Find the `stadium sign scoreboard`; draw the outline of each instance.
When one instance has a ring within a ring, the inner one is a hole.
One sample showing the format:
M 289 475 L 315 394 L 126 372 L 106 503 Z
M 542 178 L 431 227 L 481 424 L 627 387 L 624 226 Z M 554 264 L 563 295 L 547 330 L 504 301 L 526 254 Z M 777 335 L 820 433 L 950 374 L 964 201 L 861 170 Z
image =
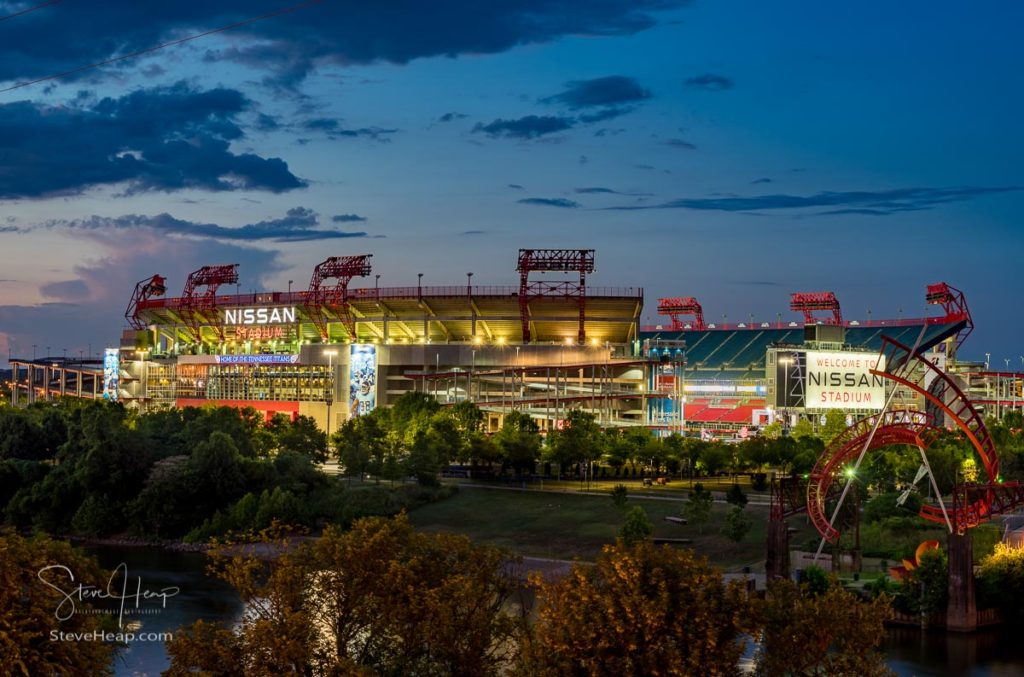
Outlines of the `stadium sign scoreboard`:
M 884 357 L 876 353 L 807 351 L 805 359 L 805 407 L 812 409 L 855 409 L 880 410 L 884 407 L 886 395 L 885 380 L 880 376 L 872 374 L 872 370 L 884 371 L 885 365 Z
M 288 324 L 294 324 L 297 319 L 297 307 L 258 307 L 256 308 L 243 308 L 225 309 L 223 324 L 227 326 L 238 326 Z

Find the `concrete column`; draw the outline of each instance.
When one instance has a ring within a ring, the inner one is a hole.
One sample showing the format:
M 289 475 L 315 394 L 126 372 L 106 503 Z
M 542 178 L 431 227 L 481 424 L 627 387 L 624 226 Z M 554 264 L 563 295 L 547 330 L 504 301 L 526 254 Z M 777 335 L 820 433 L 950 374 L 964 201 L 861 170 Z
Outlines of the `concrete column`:
M 949 575 L 949 598 L 947 610 L 947 630 L 952 631 L 971 632 L 977 629 L 977 614 L 973 565 L 973 545 L 971 531 L 967 530 L 962 536 L 951 532 L 947 539 Z
M 766 575 L 768 580 L 780 578 L 790 578 L 789 534 L 786 522 L 781 519 L 769 519 L 766 549 Z
M 19 403 L 19 365 L 16 363 L 12 363 L 12 378 L 11 401 L 12 406 L 17 406 Z

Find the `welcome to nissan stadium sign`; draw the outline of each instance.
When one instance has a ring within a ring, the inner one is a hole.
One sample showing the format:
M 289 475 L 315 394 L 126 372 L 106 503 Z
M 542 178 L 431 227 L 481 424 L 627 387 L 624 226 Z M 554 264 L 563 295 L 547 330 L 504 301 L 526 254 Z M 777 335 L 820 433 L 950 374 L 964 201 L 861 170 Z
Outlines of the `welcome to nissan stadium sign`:
M 885 358 L 876 353 L 829 352 L 806 351 L 805 407 L 812 409 L 858 409 L 881 410 L 885 402 L 885 379 L 870 373 L 872 369 L 884 370 Z

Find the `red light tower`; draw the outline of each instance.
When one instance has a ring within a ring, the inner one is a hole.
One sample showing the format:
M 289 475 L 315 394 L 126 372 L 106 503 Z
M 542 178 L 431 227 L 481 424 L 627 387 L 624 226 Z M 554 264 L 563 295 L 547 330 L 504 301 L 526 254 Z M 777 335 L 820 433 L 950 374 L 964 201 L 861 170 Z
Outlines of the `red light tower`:
M 216 307 L 216 292 L 222 284 L 238 284 L 238 264 L 222 264 L 224 265 L 205 266 L 191 273 L 188 277 L 182 296 L 178 301 L 181 316 L 195 342 L 201 339 L 200 328 L 204 322 L 213 326 L 217 332 L 218 336 L 223 337 L 223 329 L 214 314 Z
M 964 321 L 966 326 L 957 334 L 956 344 L 958 348 L 974 329 L 973 320 L 966 299 L 962 291 L 951 286 L 944 282 L 927 285 L 926 302 L 932 305 L 941 305 L 946 314 L 944 321 L 949 322 Z
M 523 343 L 529 343 L 531 339 L 529 301 L 538 298 L 560 298 L 578 304 L 579 314 L 578 342 L 583 345 L 585 338 L 586 274 L 595 271 L 595 249 L 519 249 L 517 270 L 521 275 L 521 283 L 518 299 L 521 317 Z M 534 272 L 579 272 L 579 283 L 568 280 L 553 282 L 530 281 L 528 276 Z
M 312 276 L 306 298 L 306 307 L 307 313 L 317 327 L 322 341 L 328 341 L 327 310 L 331 308 L 346 327 L 350 342 L 357 342 L 355 323 L 348 300 L 348 284 L 353 278 L 368 276 L 371 272 L 370 255 L 356 255 L 352 256 L 331 257 L 317 265 Z M 337 280 L 332 284 L 323 284 L 328 280 Z
M 145 324 L 139 319 L 140 305 L 151 298 L 165 295 L 166 290 L 165 277 L 158 275 L 153 276 L 138 282 L 125 312 L 125 317 L 129 325 L 136 330 L 145 330 Z
M 833 317 L 824 319 L 826 324 L 843 325 L 839 301 L 833 292 L 817 292 L 801 293 L 791 294 L 791 310 L 803 312 L 806 324 L 813 324 L 818 321 L 814 316 L 814 311 L 831 311 Z
M 670 316 L 671 322 L 671 331 L 681 331 L 685 329 L 685 323 L 678 317 L 682 315 L 692 315 L 694 318 L 693 327 L 700 332 L 706 329 L 701 304 L 693 297 L 658 298 L 658 314 Z

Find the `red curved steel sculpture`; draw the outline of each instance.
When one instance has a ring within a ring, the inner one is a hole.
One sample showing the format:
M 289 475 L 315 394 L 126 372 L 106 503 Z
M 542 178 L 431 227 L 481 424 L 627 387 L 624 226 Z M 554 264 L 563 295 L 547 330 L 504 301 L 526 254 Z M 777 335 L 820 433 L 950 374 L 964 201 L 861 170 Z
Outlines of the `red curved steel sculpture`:
M 842 473 L 844 466 L 864 453 L 895 444 L 908 444 L 927 450 L 945 426 L 946 421 L 933 422 L 920 412 L 897 410 L 863 418 L 839 435 L 823 452 L 810 476 L 807 491 L 807 508 L 810 519 L 824 539 L 836 543 L 840 533 L 831 525 L 826 513 L 826 500 L 833 483 Z M 970 440 L 981 461 L 989 482 L 996 482 L 999 475 L 999 462 L 992 439 L 981 417 L 963 392 L 949 376 L 909 347 L 889 337 L 884 337 L 879 364 L 885 364 L 884 369 L 872 369 L 871 373 L 906 387 L 925 398 Z M 991 506 L 996 492 L 989 488 L 974 493 L 969 501 L 957 501 L 952 508 L 945 511 L 933 505 L 924 505 L 919 514 L 929 521 L 944 523 L 949 520 L 953 529 L 960 533 L 975 526 L 991 515 Z

